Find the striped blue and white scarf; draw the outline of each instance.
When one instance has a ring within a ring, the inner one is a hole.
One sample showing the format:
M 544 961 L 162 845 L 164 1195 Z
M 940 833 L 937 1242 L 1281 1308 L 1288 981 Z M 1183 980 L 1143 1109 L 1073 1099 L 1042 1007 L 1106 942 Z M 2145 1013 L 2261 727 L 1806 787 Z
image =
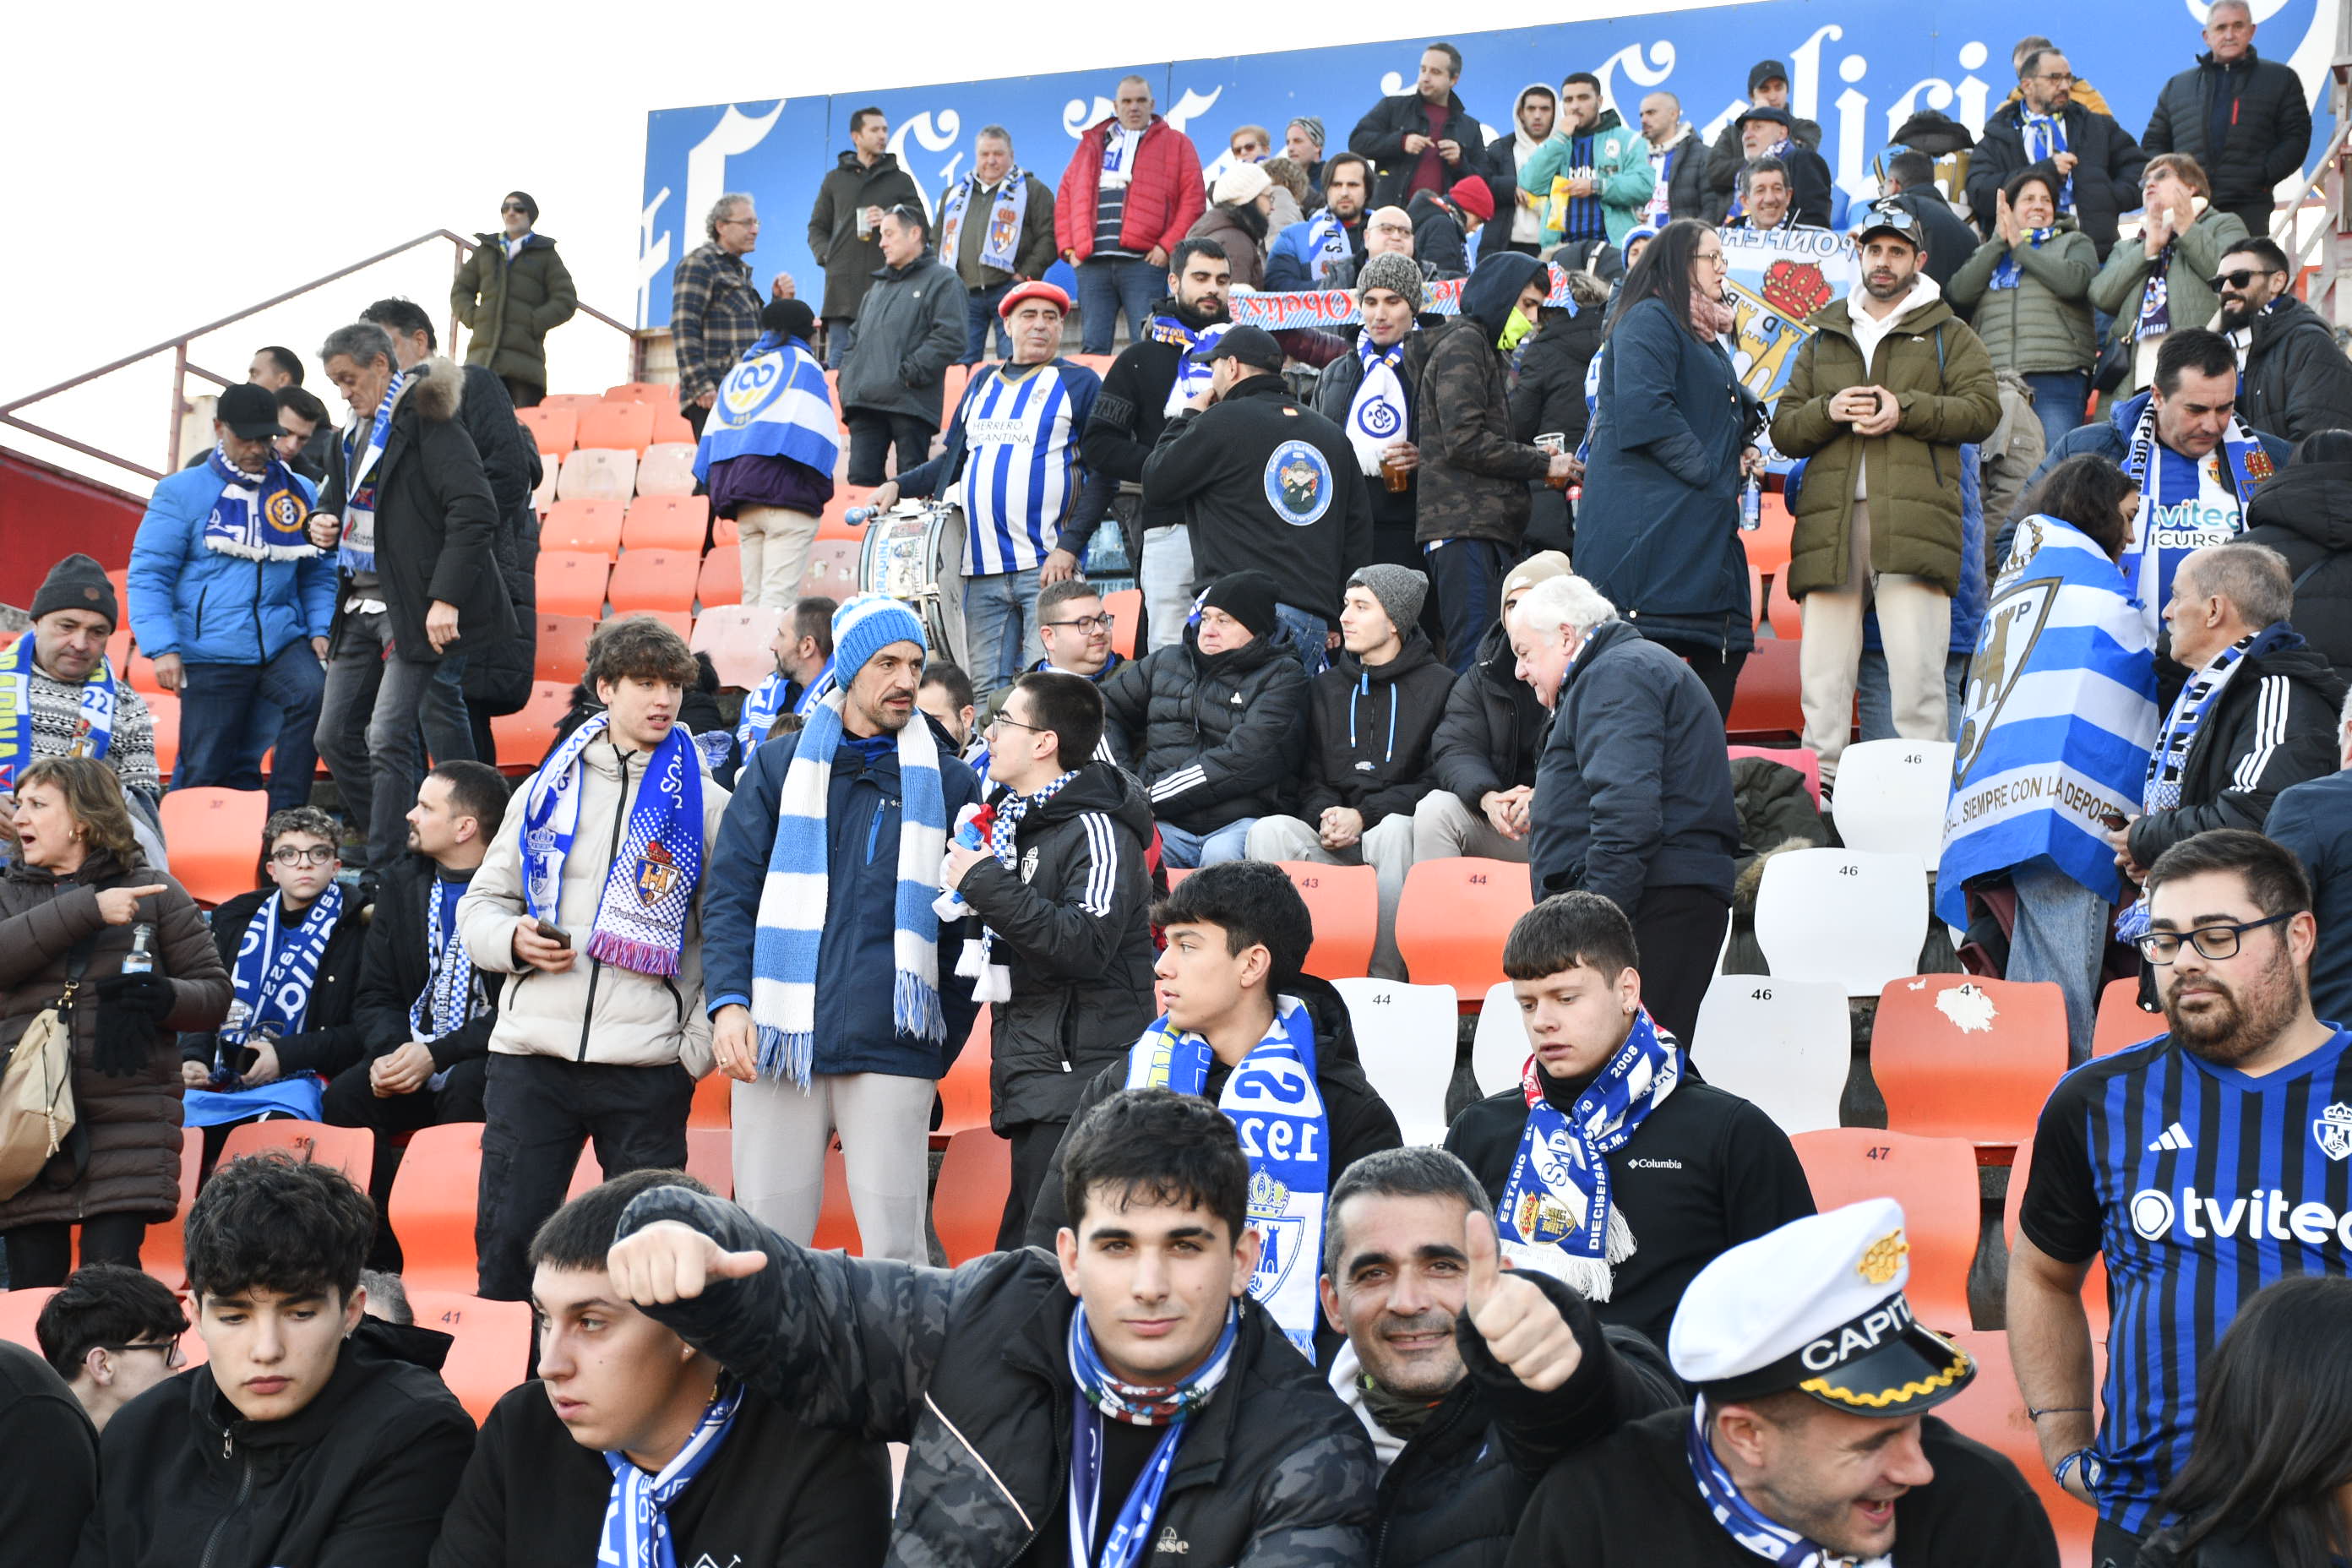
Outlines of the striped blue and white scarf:
M 981 265 L 1007 272 L 1013 271 L 1028 196 L 1028 178 L 1020 166 L 1013 165 L 1002 177 L 990 202 L 990 214 L 979 257 Z M 955 185 L 942 215 L 938 256 L 950 269 L 958 265 L 961 228 L 982 181 L 975 173 Z
M 1218 1107 L 1241 1129 L 1250 1168 L 1248 1222 L 1261 1237 L 1261 1257 L 1248 1289 L 1293 1344 L 1311 1359 L 1319 1310 L 1318 1284 L 1330 1167 L 1331 1129 L 1317 1075 L 1317 1042 L 1312 1014 L 1297 997 L 1280 994 L 1272 1027 L 1227 1077 Z M 1125 1088 L 1162 1087 L 1181 1094 L 1201 1095 L 1215 1058 L 1203 1036 L 1172 1029 L 1164 1015 L 1149 1027 L 1129 1052 Z
M 2007 289 L 2020 287 L 2022 278 L 2022 267 L 2012 249 L 2004 253 L 1995 266 L 1988 286 L 1993 289 Z M 2057 232 L 2054 226 L 2023 230 L 2021 235 L 2032 249 L 2042 248 Z
M 375 569 L 375 485 L 371 479 L 384 450 L 394 408 L 407 381 L 406 373 L 395 369 L 370 424 L 364 449 L 354 455 L 360 431 L 356 419 L 344 434 L 341 448 L 346 474 L 345 508 L 339 556 L 340 570 L 350 573 L 373 573 Z
M 428 976 L 425 988 L 413 1003 L 408 1016 L 413 1039 L 429 1043 L 449 1035 L 488 1010 L 487 996 L 464 943 L 444 928 L 444 909 L 447 902 L 437 877 L 425 887 Z
M 782 670 L 772 671 L 745 701 L 735 737 L 745 755 L 767 739 L 783 710 L 783 697 L 792 680 Z M 829 657 L 815 679 L 802 692 L 790 710 L 793 716 L 803 719 L 824 697 L 835 689 L 835 662 Z
M 828 795 L 835 753 L 842 742 L 845 695 L 836 689 L 819 701 L 801 731 L 780 793 L 779 821 L 755 920 L 751 1013 L 759 1042 L 758 1069 L 762 1076 L 808 1088 L 814 1063 L 816 971 L 829 898 Z M 938 753 L 929 725 L 918 714 L 897 732 L 900 810 L 894 910 L 892 1015 L 897 1031 L 934 1045 L 944 1041 L 947 1030 L 939 991 L 937 896 L 948 828 Z
M 233 970 L 233 999 L 218 1035 L 224 1045 L 243 1046 L 257 1034 L 296 1035 L 303 1032 L 318 967 L 341 913 L 343 894 L 341 884 L 331 882 L 291 931 L 281 932 L 283 891 L 273 892 L 254 913 L 242 934 Z
M 229 461 L 224 445 L 216 444 L 205 465 L 225 487 L 208 516 L 202 536 L 205 548 L 213 552 L 252 561 L 308 559 L 319 553 L 306 534 L 310 505 L 295 478 L 273 454 L 259 475 L 245 473 Z
M 801 339 L 766 332 L 753 345 L 723 379 L 695 456 L 694 473 L 705 482 L 715 464 L 743 456 L 782 457 L 830 477 L 840 457 L 839 430 L 823 366 Z
M 674 724 L 648 761 L 600 897 L 585 952 L 598 961 L 646 975 L 675 976 L 703 867 L 703 766 L 684 724 Z M 610 715 L 599 712 L 580 726 L 525 784 L 522 859 L 527 910 L 532 917 L 557 924 L 562 869 L 578 831 L 586 747 L 607 732 Z
M 1811 1539 L 1773 1521 L 1744 1497 L 1733 1478 L 1713 1452 L 1708 1437 L 1711 1410 L 1702 1395 L 1695 1400 L 1691 1426 L 1686 1435 L 1686 1460 L 1702 1500 L 1717 1521 L 1747 1551 L 1782 1568 L 1890 1568 L 1892 1553 L 1862 1562 L 1838 1553 Z
M 1210 1399 L 1228 1371 L 1237 1334 L 1239 1305 L 1229 1301 L 1221 1337 L 1206 1362 L 1175 1384 L 1145 1386 L 1121 1383 L 1097 1354 L 1083 1305 L 1073 1313 L 1067 1342 L 1069 1363 L 1075 1384 L 1072 1461 L 1068 1495 L 1069 1568 L 1132 1568 L 1143 1553 L 1190 1417 Z M 1104 1419 L 1167 1429 L 1116 1510 L 1111 1532 L 1097 1550 L 1101 1499 Z
M 621 1451 L 604 1451 L 603 1456 L 614 1477 L 600 1535 L 596 1561 L 597 1568 L 677 1568 L 667 1510 L 709 1465 L 727 1440 L 743 1396 L 743 1385 L 737 1384 L 716 1394 L 686 1443 L 658 1474 L 649 1475 Z
M 0 653 L 0 790 L 14 790 L 16 776 L 37 756 L 33 721 L 33 681 L 37 674 L 37 634 L 29 628 Z M 103 657 L 79 687 L 79 735 L 68 755 L 104 758 L 110 750 L 117 689 L 110 658 Z
M 1678 1086 L 1681 1068 L 1674 1037 L 1657 1028 L 1644 1006 L 1636 1010 L 1627 1038 L 1565 1113 L 1548 1100 L 1535 1057 L 1530 1053 L 1522 1069 L 1521 1091 L 1528 1109 L 1519 1147 L 1495 1215 L 1501 1252 L 1514 1266 L 1562 1279 L 1591 1301 L 1611 1300 L 1615 1265 L 1633 1256 L 1637 1247 L 1629 1225 L 1612 1201 L 1612 1175 L 1604 1157 L 1632 1139 L 1645 1118 Z
M 2030 165 L 2053 160 L 2057 155 L 2069 151 L 2067 135 L 2063 115 L 2041 113 L 2021 107 L 2020 123 L 2026 163 Z M 2072 175 L 2067 174 L 2056 196 L 2059 212 L 2071 212 L 2075 205 Z
M 1217 321 L 1196 331 L 1174 315 L 1155 315 L 1146 326 L 1150 340 L 1177 345 L 1182 353 L 1163 412 L 1171 417 L 1182 409 L 1187 402 L 1210 385 L 1213 369 L 1205 357 L 1231 323 Z
M 1308 223 L 1305 238 L 1306 262 L 1311 284 L 1320 286 L 1332 268 L 1349 258 L 1354 247 L 1343 223 L 1327 210 Z

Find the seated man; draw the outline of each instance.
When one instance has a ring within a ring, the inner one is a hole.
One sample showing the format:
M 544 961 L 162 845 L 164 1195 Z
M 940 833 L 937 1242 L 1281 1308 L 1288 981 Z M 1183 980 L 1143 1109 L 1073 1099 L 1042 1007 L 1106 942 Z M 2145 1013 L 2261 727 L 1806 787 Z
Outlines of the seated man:
M 1299 781 L 1301 815 L 1261 817 L 1249 832 L 1249 858 L 1373 866 L 1378 871 L 1379 923 L 1370 975 L 1400 982 L 1407 976 L 1395 939 L 1395 913 L 1413 856 L 1415 803 L 1431 789 L 1428 750 L 1455 680 L 1417 625 L 1428 581 L 1423 573 L 1397 565 L 1375 564 L 1360 568 L 1349 579 L 1339 619 L 1343 653 L 1309 686 L 1306 760 Z
M 1505 1255 L 1517 1268 L 1557 1275 L 1591 1302 L 1602 1321 L 1632 1328 L 1662 1344 L 1685 1288 L 1703 1267 L 1727 1248 L 1815 1211 L 1810 1185 L 1787 1135 L 1753 1104 L 1688 1077 L 1682 1056 L 1643 1007 L 1640 960 L 1630 922 L 1601 895 L 1576 891 L 1546 899 L 1516 922 L 1502 956 L 1533 1046 L 1519 1085 L 1466 1107 L 1453 1121 L 1444 1145 L 1472 1168 L 1494 1202 Z
M 76 1560 L 76 1546 L 99 1489 L 98 1433 L 58 1373 L 29 1348 L 0 1340 L 0 1472 L 8 1478 L 0 1493 L 0 1540 L 5 1540 L 10 1568 L 66 1568 Z
M 101 1433 L 117 1411 L 184 1366 L 179 1342 L 188 1324 L 177 1297 L 162 1281 L 139 1269 L 115 1265 L 93 1265 L 79 1268 L 42 1307 L 35 1329 L 43 1356 L 68 1386 L 93 1426 Z
M 615 1289 L 605 1264 L 619 1222 L 633 1198 L 657 1186 L 709 1196 L 709 1188 L 683 1173 L 646 1170 L 621 1175 L 570 1200 L 541 1226 L 530 1244 L 531 1300 L 539 1317 L 537 1377 L 505 1393 L 486 1421 L 431 1556 L 432 1568 L 583 1568 L 588 1564 L 802 1563 L 874 1568 L 882 1562 L 888 1531 L 891 1479 L 881 1443 L 806 1425 L 799 1413 L 641 1311 Z
M 1456 678 L 1431 743 L 1430 770 L 1434 786 L 1414 809 L 1414 859 L 1474 857 L 1527 863 L 1536 765 L 1549 731 L 1549 715 L 1531 687 L 1517 674 L 1517 661 L 1505 623 L 1518 599 L 1538 583 L 1569 574 L 1570 559 L 1560 552 L 1548 550 L 1522 563 L 1505 577 L 1500 602 L 1501 619 L 1484 632 L 1470 668 Z
M 798 600 L 782 622 L 771 646 L 776 667 L 743 702 L 736 738 L 743 757 L 770 735 L 781 715 L 804 720 L 810 709 L 834 688 L 832 617 L 840 606 L 834 598 L 811 595 Z
M 197 1542 L 215 1563 L 343 1563 L 422 1568 L 474 1443 L 472 1421 L 436 1373 L 447 1336 L 367 1318 L 358 1279 L 375 1220 L 372 1204 L 337 1168 L 272 1154 L 234 1160 L 215 1171 L 186 1217 L 186 1268 L 208 1363 L 150 1391 L 117 1414 L 103 1438 L 101 1495 L 84 1529 L 78 1568 L 159 1568 L 187 1563 Z
M 1264 1250 L 1250 1282 L 1250 1294 L 1302 1352 L 1312 1356 L 1319 1321 L 1312 1261 L 1322 1250 L 1325 1200 L 1334 1175 L 1367 1154 L 1402 1144 L 1397 1121 L 1363 1075 L 1346 1005 L 1329 983 L 1301 973 L 1313 937 L 1310 912 L 1285 873 L 1263 861 L 1243 861 L 1203 869 L 1181 880 L 1152 913 L 1167 942 L 1155 972 L 1165 1012 L 1118 1062 L 1098 1073 L 1080 1096 L 1074 1123 L 1124 1089 L 1164 1087 L 1213 1100 L 1246 1133 L 1254 1221 L 1265 1230 Z M 1045 1245 L 1069 1222 L 1064 1173 L 1077 1131 L 1064 1145 L 1031 1213 L 1029 1245 Z
M 315 807 L 302 806 L 275 813 L 263 828 L 263 858 L 274 889 L 239 894 L 215 910 L 210 932 L 235 987 L 229 1012 L 218 1031 L 184 1035 L 181 1041 L 186 1125 L 215 1128 L 270 1111 L 319 1121 L 322 1082 L 357 1060 L 364 1041 L 353 1014 L 369 922 L 360 893 L 337 882 L 339 833 L 333 819 Z
M 1054 669 L 1077 674 L 1097 683 L 1128 660 L 1112 647 L 1116 617 L 1106 610 L 1100 590 L 1081 577 L 1070 577 L 1047 585 L 1038 595 L 1037 611 L 1045 657 L 1030 668 L 1034 670 Z
M 1081 678 L 1058 671 L 1031 671 L 1016 679 L 990 730 L 991 826 L 982 849 L 950 844 L 944 879 L 979 915 L 985 930 L 967 949 L 992 1005 L 992 1126 L 1012 1142 L 1013 1181 L 996 1245 L 1020 1247 L 1031 1205 L 1085 1085 L 1125 1051 L 1150 1021 L 1154 951 L 1148 914 L 1153 890 L 1145 858 L 1152 829 L 1150 807 L 1139 785 L 1114 763 L 1097 760 L 1104 713 L 1099 693 Z
M 1486 1196 L 1461 1160 L 1441 1150 L 1419 1147 L 1378 1152 L 1349 1166 L 1332 1189 L 1323 1247 L 1321 1302 L 1331 1325 L 1349 1335 L 1328 1373 L 1332 1389 L 1361 1419 L 1383 1471 L 1374 1568 L 1442 1563 L 1449 1568 L 1501 1568 L 1533 1487 L 1559 1458 L 1626 1423 L 1680 1404 L 1683 1394 L 1657 1349 L 1631 1330 L 1601 1327 L 1589 1304 L 1560 1281 L 1536 1271 L 1501 1271 Z
M 1065 1147 L 1062 1208 L 1071 1216 L 1050 1257 L 1033 1248 L 992 1254 L 948 1272 L 803 1248 L 756 1223 L 735 1205 L 674 1185 L 642 1193 L 625 1209 L 607 1268 L 614 1291 L 767 1396 L 819 1422 L 909 1447 L 888 1560 L 952 1568 L 1058 1568 L 1070 1563 L 1281 1563 L 1286 1568 L 1358 1568 L 1370 1552 L 1376 1474 L 1361 1429 L 1262 1313 L 1241 1305 L 1262 1247 L 1249 1221 L 1251 1171 L 1231 1121 L 1198 1099 L 1146 1089 L 1115 1096 L 1078 1121 Z
M 1278 638 L 1277 587 L 1264 573 L 1231 572 L 1202 591 L 1181 642 L 1124 664 L 1101 684 L 1112 747 L 1149 791 L 1169 867 L 1197 868 L 1243 858 L 1250 827 L 1258 817 L 1288 811 L 1295 800 L 1297 766 L 1305 750 L 1306 671 Z

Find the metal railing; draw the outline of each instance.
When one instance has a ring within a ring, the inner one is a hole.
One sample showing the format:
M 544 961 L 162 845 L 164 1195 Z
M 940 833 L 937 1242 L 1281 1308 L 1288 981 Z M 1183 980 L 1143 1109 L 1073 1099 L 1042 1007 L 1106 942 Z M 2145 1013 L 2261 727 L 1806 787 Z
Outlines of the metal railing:
M 431 231 L 289 289 L 263 301 L 38 391 L 0 405 L 0 423 L 85 456 L 154 480 L 178 468 L 182 455 L 182 421 L 192 406 L 187 400 L 187 379 L 192 375 L 224 388 L 236 380 L 191 362 L 187 351 L 191 342 L 419 247 L 446 241 L 453 245 L 459 263 L 477 247 L 474 239 L 445 228 Z M 173 355 L 165 467 L 158 470 L 123 455 L 100 448 L 20 416 L 19 410 L 89 384 L 166 352 Z M 634 347 L 636 333 L 625 322 L 583 303 L 577 313 L 614 328 Z M 453 352 L 457 340 L 458 323 L 452 310 L 444 343 Z

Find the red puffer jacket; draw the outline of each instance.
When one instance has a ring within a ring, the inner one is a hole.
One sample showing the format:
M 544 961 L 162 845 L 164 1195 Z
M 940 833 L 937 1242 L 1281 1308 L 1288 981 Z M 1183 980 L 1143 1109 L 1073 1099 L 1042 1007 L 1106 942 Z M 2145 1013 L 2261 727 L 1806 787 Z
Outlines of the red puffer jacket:
M 1207 205 L 1198 153 L 1187 136 L 1156 114 L 1141 137 L 1122 218 L 1120 246 L 1141 256 L 1157 247 L 1171 254 Z M 1081 139 L 1057 188 L 1055 214 L 1057 249 L 1083 261 L 1094 253 L 1097 184 L 1104 148 L 1115 117 L 1092 126 Z

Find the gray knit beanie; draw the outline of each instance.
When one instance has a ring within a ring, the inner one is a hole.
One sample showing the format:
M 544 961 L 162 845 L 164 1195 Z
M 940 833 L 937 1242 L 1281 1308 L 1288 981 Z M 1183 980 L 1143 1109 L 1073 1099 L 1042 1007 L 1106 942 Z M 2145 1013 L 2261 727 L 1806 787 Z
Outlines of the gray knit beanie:
M 1358 269 L 1356 283 L 1359 299 L 1366 289 L 1379 288 L 1392 290 L 1405 299 L 1414 310 L 1419 311 L 1423 307 L 1425 296 L 1424 284 L 1419 263 L 1412 258 L 1393 252 L 1385 252 L 1365 258 Z
M 1346 585 L 1365 587 L 1379 602 L 1400 637 L 1406 637 L 1416 627 L 1430 582 L 1423 572 L 1391 563 L 1373 563 L 1354 571 Z

